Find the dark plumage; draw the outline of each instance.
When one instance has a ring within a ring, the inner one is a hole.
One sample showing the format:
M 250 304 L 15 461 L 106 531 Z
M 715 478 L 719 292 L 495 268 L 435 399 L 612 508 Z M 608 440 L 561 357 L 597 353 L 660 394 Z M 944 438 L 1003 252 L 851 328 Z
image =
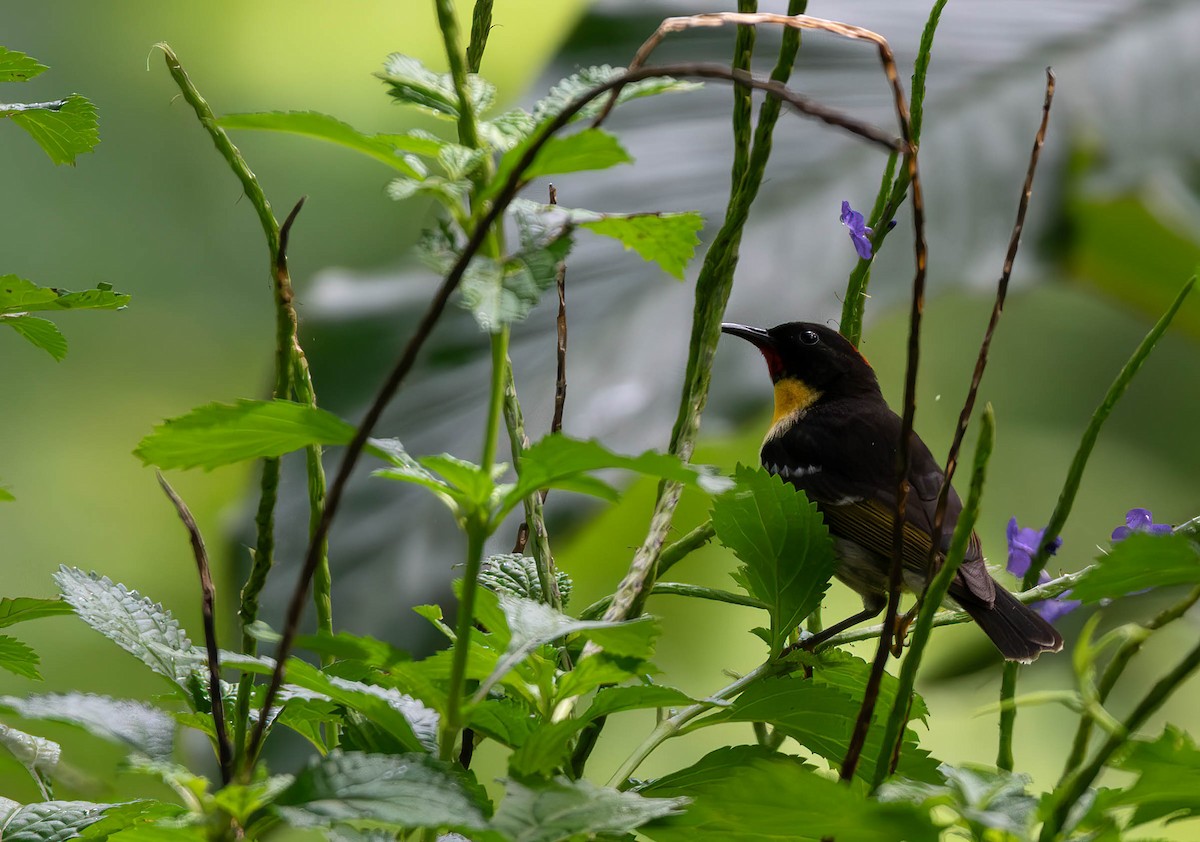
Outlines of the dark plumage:
M 775 388 L 775 414 L 761 450 L 762 465 L 802 490 L 818 506 L 833 537 L 838 558 L 837 577 L 863 597 L 864 611 L 830 628 L 838 631 L 879 614 L 886 605 L 896 503 L 895 459 L 902 421 L 886 404 L 872 368 L 851 343 L 834 330 L 816 323 L 792 322 L 766 330 L 728 323 L 721 330 L 754 343 L 766 359 Z M 950 587 L 949 596 L 969 613 L 1007 659 L 1028 662 L 1044 651 L 1060 651 L 1063 641 L 1057 631 L 1034 611 L 1019 602 L 989 575 L 976 534 L 972 534 L 964 561 Z M 944 474 L 927 447 L 914 432 L 911 447 L 910 490 L 906 505 L 903 557 L 906 589 L 921 592 L 925 583 L 936 500 Z M 946 553 L 963 503 L 951 488 L 939 552 Z

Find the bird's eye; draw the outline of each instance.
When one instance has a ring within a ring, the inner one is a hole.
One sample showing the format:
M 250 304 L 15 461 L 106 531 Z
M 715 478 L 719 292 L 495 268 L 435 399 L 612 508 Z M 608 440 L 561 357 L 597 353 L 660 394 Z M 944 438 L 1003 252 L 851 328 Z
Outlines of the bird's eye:
M 816 345 L 819 341 L 819 336 L 815 331 L 809 330 L 804 330 L 800 335 L 801 342 L 806 345 Z

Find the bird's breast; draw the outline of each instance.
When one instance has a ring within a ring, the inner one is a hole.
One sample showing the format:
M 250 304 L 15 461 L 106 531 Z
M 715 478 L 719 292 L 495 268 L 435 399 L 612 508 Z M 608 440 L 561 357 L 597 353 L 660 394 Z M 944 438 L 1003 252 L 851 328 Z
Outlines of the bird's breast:
M 822 393 L 801 380 L 785 376 L 774 384 L 774 411 L 771 425 L 765 439 L 769 440 L 784 432 L 803 416 L 806 411 L 821 397 Z

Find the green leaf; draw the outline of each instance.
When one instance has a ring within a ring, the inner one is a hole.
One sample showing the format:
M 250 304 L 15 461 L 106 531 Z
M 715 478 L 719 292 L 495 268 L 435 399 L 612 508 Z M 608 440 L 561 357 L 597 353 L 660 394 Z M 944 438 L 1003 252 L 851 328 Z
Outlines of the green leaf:
M 395 52 L 386 59 L 383 72 L 376 74 L 389 88 L 388 93 L 399 101 L 422 109 L 438 117 L 455 119 L 459 117 L 461 105 L 454 87 L 453 80 L 449 73 L 442 74 L 431 71 L 418 59 Z M 467 97 L 474 112 L 483 113 L 494 103 L 496 89 L 489 82 L 474 74 L 468 74 L 467 79 Z
M 88 826 L 80 835 L 84 840 L 110 840 L 114 842 L 188 842 L 192 839 L 201 842 L 194 833 L 198 829 L 193 825 L 183 825 L 180 819 L 187 814 L 187 810 L 177 805 L 153 800 L 139 800 L 130 802 L 107 805 L 101 820 Z M 159 819 L 167 820 L 160 824 Z
M 602 129 L 591 128 L 569 135 L 560 135 L 552 137 L 543 144 L 530 164 L 523 172 L 521 178 L 522 183 L 538 178 L 559 174 L 606 169 L 619 164 L 632 163 L 633 159 L 620 144 L 616 136 Z M 526 153 L 530 144 L 526 142 L 515 146 L 503 155 L 498 164 L 495 176 L 484 192 L 484 198 L 493 198 L 507 181 L 513 170 Z
M 864 698 L 866 685 L 872 668 L 870 663 L 839 649 L 828 649 L 814 655 L 806 652 L 799 653 L 799 660 L 812 668 L 811 680 L 817 685 L 830 687 L 848 695 L 859 703 Z M 884 670 L 879 690 L 877 706 L 880 710 L 892 709 L 899 687 L 896 676 Z M 913 693 L 909 720 L 926 720 L 929 714 L 927 705 L 919 694 Z
M 98 737 L 136 750 L 154 759 L 169 760 L 173 751 L 174 725 L 172 718 L 163 711 L 141 702 L 80 693 L 35 695 L 27 697 L 0 696 L 0 707 L 28 719 L 63 722 L 78 726 Z
M 0 809 L 0 827 L 3 831 L 4 842 L 62 842 L 79 837 L 84 829 L 100 821 L 104 816 L 105 812 L 120 805 L 75 801 L 44 801 L 18 807 L 6 816 Z
M 583 719 L 570 719 L 540 722 L 509 758 L 509 771 L 515 778 L 528 782 L 532 778 L 551 778 L 566 766 L 572 751 L 571 743 L 587 723 Z
M 573 100 L 589 90 L 625 72 L 626 68 L 615 68 L 609 65 L 602 65 L 584 68 L 574 74 L 559 81 L 544 98 L 534 106 L 533 119 L 540 123 L 557 115 Z M 685 92 L 702 88 L 702 83 L 683 81 L 664 76 L 642 80 L 624 86 L 618 97 L 618 105 L 632 100 L 662 93 Z M 574 119 L 590 118 L 597 115 L 607 104 L 609 97 L 602 96 L 585 106 Z
M 506 746 L 517 748 L 521 746 L 539 723 L 539 719 L 522 704 L 511 698 L 493 699 L 489 698 L 470 708 L 466 724 L 475 731 Z
M 302 827 L 322 826 L 337 822 L 367 822 L 393 829 L 442 828 L 470 831 L 484 829 L 490 808 L 482 788 L 467 774 L 447 763 L 442 763 L 423 753 L 392 755 L 335 752 L 324 758 L 317 759 L 297 775 L 293 784 L 276 797 L 275 806 L 289 823 Z
M 48 320 L 29 316 L 0 316 L 0 324 L 8 325 L 34 345 L 48 352 L 57 362 L 65 358 L 67 351 L 67 341 L 54 323 Z
M 1109 791 L 1100 796 L 1100 802 L 1105 809 L 1117 807 L 1134 807 L 1131 826 L 1168 817 L 1173 820 L 1200 816 L 1200 751 L 1191 735 L 1169 724 L 1156 741 L 1130 740 L 1111 765 L 1125 771 L 1138 774 L 1136 782 L 1122 789 Z
M 317 693 L 351 710 L 356 711 L 397 740 L 404 750 L 419 752 L 436 750 L 438 717 L 436 712 L 415 699 L 395 689 L 346 679 L 328 674 L 297 658 L 290 658 L 287 664 L 287 680 L 292 684 Z
M 41 789 L 46 792 L 45 780 L 55 772 L 61 756 L 61 747 L 53 741 L 25 733 L 0 723 L 0 745 L 10 753 L 28 772 Z M 3 835 L 8 838 L 7 830 Z
M 431 491 L 458 516 L 463 508 L 466 501 L 464 495 L 428 470 L 418 461 L 407 453 L 399 441 L 394 439 L 368 439 L 367 450 L 394 466 L 375 471 L 372 476 L 420 485 Z
M 277 775 L 248 784 L 227 784 L 213 795 L 213 804 L 223 810 L 245 827 L 253 814 L 272 803 L 277 796 L 291 785 L 293 778 L 289 775 Z
M 569 438 L 560 434 L 551 434 L 529 447 L 522 456 L 518 481 L 506 493 L 499 509 L 502 515 L 521 502 L 526 496 L 540 489 L 567 487 L 582 474 L 603 469 L 618 468 L 697 487 L 709 493 L 718 493 L 730 487 L 729 479 L 715 475 L 713 469 L 688 464 L 671 455 L 650 451 L 637 456 L 626 456 L 613 453 L 596 440 L 582 440 Z
M 94 289 L 76 292 L 41 286 L 12 274 L 0 275 L 0 315 L 17 314 L 38 311 L 56 311 L 86 309 L 116 310 L 124 307 L 130 302 L 130 296 L 113 292 L 110 284 L 101 283 Z
M 590 656 L 577 663 L 574 668 L 559 678 L 555 699 L 555 704 L 572 697 L 583 695 L 605 685 L 614 685 L 636 678 L 647 671 L 647 665 L 643 661 L 636 658 L 613 657 L 610 653 L 602 652 Z
M 478 619 L 492 631 L 497 642 L 504 646 L 504 651 L 492 672 L 481 684 L 476 693 L 477 701 L 486 697 L 487 691 L 538 647 L 570 634 L 582 633 L 614 655 L 644 659 L 652 654 L 655 642 L 661 630 L 654 618 L 646 617 L 628 621 L 614 622 L 601 620 L 585 621 L 567 616 L 542 603 L 511 596 L 483 591 L 478 594 Z
M 494 592 L 528 599 L 538 602 L 545 602 L 538 577 L 536 561 L 533 557 L 520 554 L 498 554 L 487 557 L 482 563 L 478 580 L 481 585 Z M 570 576 L 563 571 L 556 571 L 556 578 L 563 605 L 568 605 L 572 584 Z
M 42 678 L 37 668 L 40 658 L 33 649 L 24 643 L 8 635 L 0 635 L 0 667 L 22 677 L 37 680 Z
M 581 226 L 601 235 L 620 241 L 627 250 L 633 249 L 645 260 L 656 263 L 667 273 L 682 280 L 687 263 L 692 259 L 699 241 L 697 234 L 704 226 L 703 217 L 694 212 L 677 213 L 656 213 L 621 215 L 608 215 L 596 220 L 581 222 Z
M 143 438 L 134 452 L 145 464 L 164 469 L 214 468 L 252 459 L 274 457 L 312 445 L 335 445 L 348 443 L 356 433 L 354 427 L 331 413 L 309 405 L 284 400 L 260 401 L 243 399 L 233 404 L 212 403 L 157 425 L 151 434 Z
M 824 686 L 800 677 L 791 676 L 763 680 L 752 685 L 728 708 L 701 721 L 707 724 L 731 721 L 768 723 L 815 754 L 826 759 L 834 769 L 840 766 L 847 752 L 860 707 L 860 701 L 829 686 Z M 936 761 L 916 745 L 916 734 L 910 728 L 906 733 L 897 772 L 915 780 L 940 781 Z M 877 757 L 883 749 L 883 714 L 873 718 L 864 747 L 864 756 Z M 872 770 L 859 770 L 859 776 L 870 782 Z
M 87 98 L 79 95 L 72 95 L 63 100 L 41 103 L 0 105 L 0 117 L 8 117 L 27 132 L 43 149 L 55 164 L 74 164 L 77 155 L 92 151 L 99 142 L 98 120 L 95 107 Z
M 877 797 L 886 802 L 910 802 L 928 811 L 936 807 L 949 807 L 961 817 L 961 824 L 970 830 L 974 839 L 994 838 L 988 831 L 999 831 L 1005 839 L 1013 838 L 1022 839 L 1030 838 L 1031 827 L 1037 811 L 1037 799 L 1026 792 L 1030 777 L 974 765 L 952 766 L 943 763 L 939 770 L 945 778 L 945 784 L 922 783 L 902 779 L 883 784 Z
M 485 257 L 475 257 L 470 263 L 460 285 L 463 306 L 473 314 L 480 328 L 490 332 L 498 332 L 504 325 L 524 319 L 538 302 L 544 292 L 555 285 L 559 263 L 565 259 L 573 243 L 570 232 L 564 231 L 544 245 L 531 245 L 502 263 Z
M 333 117 L 319 112 L 299 112 L 236 113 L 220 117 L 216 123 L 224 129 L 237 130 L 243 129 L 289 133 L 325 141 L 339 145 L 381 162 L 411 177 L 416 177 L 417 173 L 403 157 L 404 150 L 392 139 L 404 136 L 388 135 L 368 135 Z
M 687 802 L 683 798 L 647 798 L 635 793 L 623 793 L 611 788 L 598 787 L 584 780 L 576 781 L 558 778 L 535 785 L 509 780 L 506 785 L 506 795 L 490 825 L 515 842 L 553 842 L 604 833 L 618 834 L 630 832 L 653 820 L 678 813 Z
M 19 82 L 26 81 L 35 77 L 49 68 L 26 54 L 0 46 L 0 82 Z
M 693 801 L 682 815 L 662 819 L 639 829 L 639 833 L 659 842 L 762 842 L 766 840 L 819 840 L 827 837 L 858 842 L 935 842 L 939 833 L 925 813 L 907 804 L 887 804 L 866 797 L 858 788 L 848 787 L 818 773 L 797 759 L 759 746 L 735 746 L 715 750 L 694 765 L 660 779 L 640 791 L 649 796 L 689 797 Z
M 1090 603 L 1105 599 L 1116 599 L 1147 588 L 1200 583 L 1200 548 L 1186 535 L 1156 535 L 1136 533 L 1115 544 L 1110 552 L 1097 558 L 1097 564 L 1087 570 L 1072 590 L 1071 598 Z
M 72 614 L 74 610 L 69 604 L 60 599 L 49 599 L 22 597 L 13 598 L 5 597 L 0 599 L 0 629 L 21 622 L 44 617 Z
M 836 564 L 831 539 L 816 506 L 798 489 L 765 471 L 739 466 L 735 473 L 738 491 L 714 499 L 712 520 L 718 539 L 743 562 L 734 578 L 749 594 L 767 604 L 771 619 L 769 646 L 773 658 L 781 652 L 792 630 L 819 605 L 829 585 Z
M 85 623 L 143 662 L 157 673 L 182 686 L 187 686 L 203 662 L 203 653 L 192 645 L 186 633 L 168 610 L 124 586 L 94 573 L 85 573 L 77 568 L 63 566 L 53 575 L 65 599 Z

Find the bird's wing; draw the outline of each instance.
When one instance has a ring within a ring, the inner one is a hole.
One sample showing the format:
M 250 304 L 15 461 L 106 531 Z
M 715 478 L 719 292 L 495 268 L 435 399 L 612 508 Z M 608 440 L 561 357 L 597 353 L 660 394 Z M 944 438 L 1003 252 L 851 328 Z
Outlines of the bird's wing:
M 761 455 L 764 466 L 802 490 L 819 506 L 832 534 L 852 540 L 884 559 L 892 557 L 896 486 L 894 467 L 901 426 L 899 417 L 885 408 L 869 413 L 836 404 L 811 409 L 805 418 L 763 444 Z M 944 475 L 930 451 L 916 435 L 911 449 L 910 486 L 905 509 L 903 556 L 906 568 L 923 572 L 929 556 L 936 500 Z M 994 583 L 987 571 L 978 537 L 973 532 L 957 578 L 970 594 L 989 605 L 994 599 Z M 939 548 L 946 553 L 962 507 L 961 500 L 951 488 Z

